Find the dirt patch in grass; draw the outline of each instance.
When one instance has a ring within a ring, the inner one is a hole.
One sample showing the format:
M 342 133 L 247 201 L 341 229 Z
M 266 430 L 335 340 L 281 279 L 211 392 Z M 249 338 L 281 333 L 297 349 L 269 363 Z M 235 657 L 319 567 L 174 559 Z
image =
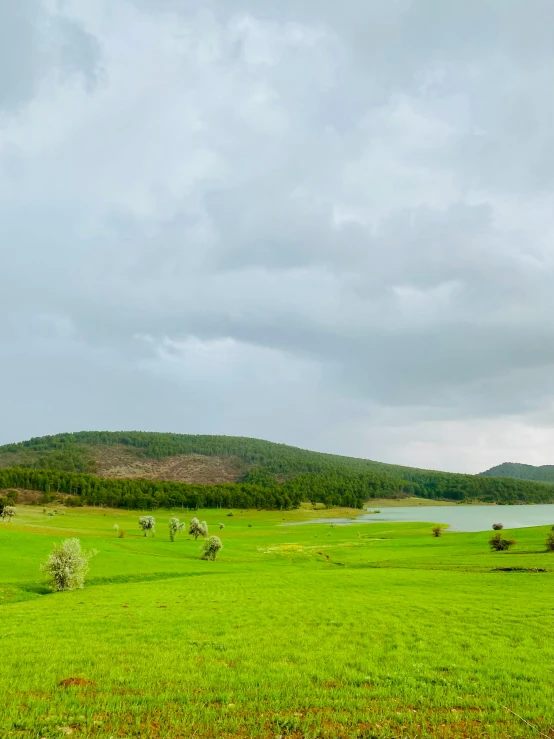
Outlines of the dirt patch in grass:
M 75 686 L 81 686 L 94 685 L 94 682 L 80 677 L 69 677 L 59 682 L 58 685 L 65 688 Z

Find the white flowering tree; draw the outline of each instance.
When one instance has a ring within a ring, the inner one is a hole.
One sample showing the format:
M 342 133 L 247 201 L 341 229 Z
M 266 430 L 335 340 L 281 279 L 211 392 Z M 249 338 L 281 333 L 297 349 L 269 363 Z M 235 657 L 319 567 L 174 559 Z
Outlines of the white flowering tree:
M 155 532 L 155 518 L 152 516 L 141 516 L 139 519 L 139 526 L 142 530 L 144 532 L 144 536 L 147 537 L 148 533 L 152 533 L 153 536 Z
M 174 541 L 177 534 L 181 532 L 185 528 L 185 523 L 180 521 L 178 517 L 173 517 L 169 519 L 169 533 L 170 541 Z
M 116 534 L 119 532 L 119 527 L 117 523 L 116 522 L 113 526 L 113 529 Z
M 196 541 L 199 536 L 206 537 L 208 534 L 208 527 L 206 522 L 201 522 L 196 517 L 191 520 L 189 528 L 189 534 L 193 536 Z
M 65 539 L 61 544 L 55 544 L 52 552 L 41 566 L 41 570 L 45 573 L 50 586 L 55 591 L 63 591 L 79 589 L 84 587 L 85 578 L 89 568 L 89 560 L 97 553 L 95 549 L 86 552 L 82 549 L 80 540 L 76 538 Z
M 216 536 L 212 535 L 205 541 L 202 548 L 203 552 L 202 559 L 207 560 L 215 560 L 218 553 L 223 547 L 221 540 Z
M 9 505 L 5 505 L 3 508 L 1 515 L 3 519 L 3 520 L 7 520 L 9 523 L 15 514 L 16 516 L 16 510 L 14 506 Z

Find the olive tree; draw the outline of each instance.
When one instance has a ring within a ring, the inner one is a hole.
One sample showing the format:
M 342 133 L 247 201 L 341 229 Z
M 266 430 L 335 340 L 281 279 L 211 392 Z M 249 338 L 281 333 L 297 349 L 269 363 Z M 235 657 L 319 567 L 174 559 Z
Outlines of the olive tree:
M 9 505 L 5 505 L 3 508 L 1 515 L 4 520 L 8 520 L 9 523 L 15 514 L 16 516 L 16 510 L 14 506 Z
M 188 533 L 193 536 L 195 540 L 200 536 L 205 537 L 208 535 L 208 527 L 206 522 L 200 522 L 198 518 L 194 517 L 190 522 L 189 531 Z
M 223 546 L 221 540 L 216 536 L 209 536 L 202 546 L 203 554 L 202 559 L 207 560 L 215 560 L 218 552 L 222 549 Z
M 169 519 L 169 535 L 172 542 L 175 540 L 175 536 L 184 529 L 185 523 L 180 521 L 178 517 L 173 517 Z
M 52 552 L 41 566 L 41 570 L 45 573 L 50 586 L 55 591 L 65 591 L 83 588 L 85 579 L 89 566 L 89 560 L 96 554 L 96 550 L 83 551 L 80 540 L 76 538 L 65 539 L 61 544 L 55 544 Z
M 144 536 L 147 537 L 150 531 L 154 536 L 155 526 L 155 518 L 151 516 L 141 516 L 139 519 L 139 526 L 142 530 L 144 532 Z

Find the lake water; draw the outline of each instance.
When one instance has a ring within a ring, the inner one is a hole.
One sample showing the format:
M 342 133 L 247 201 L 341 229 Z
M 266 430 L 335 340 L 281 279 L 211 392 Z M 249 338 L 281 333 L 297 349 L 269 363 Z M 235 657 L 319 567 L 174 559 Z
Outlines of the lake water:
M 382 508 L 379 514 L 362 514 L 354 519 L 337 518 L 317 519 L 306 522 L 297 522 L 283 525 L 299 525 L 303 523 L 316 523 L 344 525 L 373 522 L 427 522 L 448 524 L 453 531 L 475 532 L 492 529 L 492 523 L 502 523 L 506 529 L 554 524 L 554 504 L 541 504 L 539 505 L 469 505 L 402 507 Z

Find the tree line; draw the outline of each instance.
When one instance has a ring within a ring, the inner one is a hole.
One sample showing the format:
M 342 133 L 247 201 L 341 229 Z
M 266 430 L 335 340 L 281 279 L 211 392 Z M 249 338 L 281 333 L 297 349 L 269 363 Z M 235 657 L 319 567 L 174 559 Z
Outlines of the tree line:
M 460 501 L 475 500 L 500 503 L 544 503 L 554 501 L 554 486 L 543 483 L 524 482 L 505 478 L 493 478 L 449 473 L 414 471 L 404 477 L 393 477 L 389 472 L 373 471 L 356 472 L 337 469 L 318 473 L 305 473 L 280 481 L 265 468 L 253 468 L 241 482 L 208 485 L 134 478 L 102 478 L 89 474 L 74 473 L 55 470 L 14 467 L 0 469 L 0 489 L 17 488 L 41 491 L 54 499 L 57 493 L 69 494 L 68 505 L 98 505 L 140 510 L 162 508 L 249 508 L 273 510 L 287 510 L 296 508 L 304 501 L 332 506 L 344 506 L 361 509 L 365 500 L 373 498 L 391 498 L 414 495 L 434 500 L 447 499 Z

